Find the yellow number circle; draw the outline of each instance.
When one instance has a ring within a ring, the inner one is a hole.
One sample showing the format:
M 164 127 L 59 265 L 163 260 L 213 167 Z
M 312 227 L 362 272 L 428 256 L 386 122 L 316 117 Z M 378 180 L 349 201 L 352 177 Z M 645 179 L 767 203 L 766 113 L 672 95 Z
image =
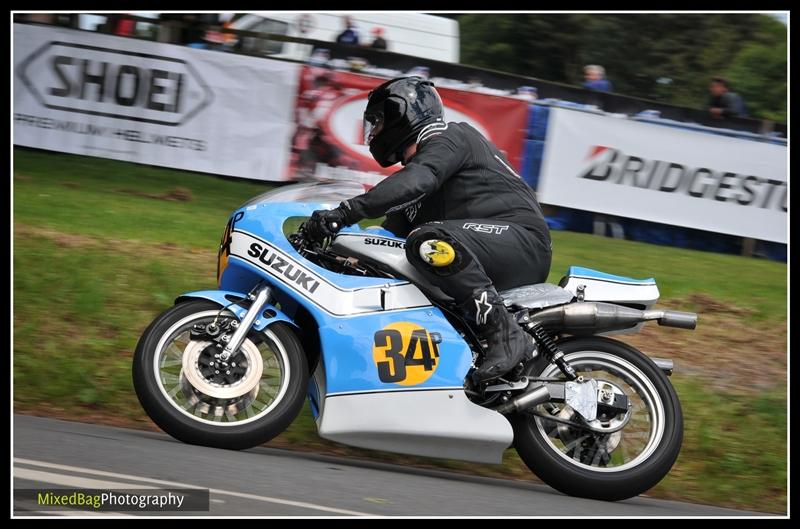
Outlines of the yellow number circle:
M 374 336 L 373 349 L 373 357 L 377 367 L 380 380 L 386 383 L 394 383 L 405 386 L 411 386 L 421 384 L 430 378 L 439 366 L 439 344 L 441 339 L 438 333 L 432 333 L 417 324 L 409 322 L 395 322 L 376 332 Z

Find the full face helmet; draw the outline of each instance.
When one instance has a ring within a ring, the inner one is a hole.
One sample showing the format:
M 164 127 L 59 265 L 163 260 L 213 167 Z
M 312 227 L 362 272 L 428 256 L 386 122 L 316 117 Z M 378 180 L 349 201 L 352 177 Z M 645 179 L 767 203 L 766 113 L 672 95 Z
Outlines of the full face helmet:
M 403 153 L 408 146 L 414 142 L 422 129 L 431 123 L 444 121 L 442 101 L 431 81 L 418 77 L 404 77 L 388 81 L 370 92 L 364 116 L 364 142 L 368 145 L 373 158 L 383 167 L 388 167 L 400 161 L 404 161 Z

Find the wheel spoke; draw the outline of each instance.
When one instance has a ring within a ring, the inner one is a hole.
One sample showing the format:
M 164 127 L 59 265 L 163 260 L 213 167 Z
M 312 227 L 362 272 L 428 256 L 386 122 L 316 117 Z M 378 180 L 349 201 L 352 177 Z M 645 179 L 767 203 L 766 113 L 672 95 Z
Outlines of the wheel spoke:
M 181 378 L 177 375 L 162 371 L 161 374 L 162 382 L 166 385 L 178 384 Z
M 168 400 L 169 404 L 196 422 L 226 425 L 258 420 L 276 403 L 276 399 L 287 382 L 288 358 L 284 343 L 269 331 L 249 335 L 241 351 L 244 355 L 240 369 L 231 372 L 224 382 L 207 370 L 214 352 L 209 346 L 214 344 L 210 338 L 196 335 L 194 329 L 204 326 L 219 316 L 216 310 L 202 310 L 175 322 L 171 328 L 162 335 L 159 348 L 151 359 L 151 374 L 154 366 L 155 377 L 161 396 Z M 232 317 L 226 316 L 218 319 L 219 326 L 227 326 Z M 237 393 L 235 389 L 239 383 L 243 391 Z M 184 374 L 185 362 L 189 370 Z
M 185 350 L 179 348 L 173 340 L 164 352 L 165 352 L 165 358 L 167 355 L 166 353 L 171 353 L 171 356 L 175 356 L 181 359 Z
M 546 433 L 550 437 L 555 437 L 558 433 L 558 425 L 559 424 L 554 421 L 547 421 L 547 423 L 552 424 L 552 428 Z
M 623 462 L 624 463 L 632 459 L 630 455 L 630 449 L 628 444 L 623 436 L 618 447 L 622 456 Z
M 169 359 L 165 356 L 161 363 L 161 368 L 167 368 L 182 365 L 182 360 L 181 358 L 173 359 Z
M 658 407 L 658 401 L 663 398 L 639 364 L 635 361 L 602 349 L 588 349 L 567 353 L 568 360 L 577 373 L 583 374 L 584 378 L 596 380 L 598 384 L 607 383 L 614 387 L 614 391 L 626 395 L 630 404 L 627 412 L 616 416 L 616 422 L 625 418 L 627 422 L 622 430 L 615 433 L 599 434 L 599 440 L 597 434 L 554 423 L 545 417 L 534 417 L 535 429 L 544 441 L 569 464 L 587 468 L 604 468 L 622 471 L 652 455 L 657 442 L 667 442 L 662 438 L 665 422 Z M 533 376 L 562 378 L 556 366 L 551 363 L 546 369 Z
M 624 439 L 647 439 L 651 436 L 649 431 L 624 431 L 623 436 Z
M 588 434 L 584 434 L 584 435 L 571 441 L 567 445 L 565 443 L 564 452 L 569 452 L 573 448 L 577 448 L 578 443 L 579 444 L 589 436 Z M 580 451 L 576 449 L 574 453 L 579 454 Z
M 262 392 L 274 398 L 277 393 L 278 389 L 274 385 L 270 384 L 265 380 L 261 380 L 259 384 L 260 389 L 259 394 L 261 396 Z
M 605 447 L 603 446 L 599 446 L 601 447 L 597 447 L 591 464 L 594 466 L 595 465 L 599 465 L 604 456 L 607 455 L 607 451 Z

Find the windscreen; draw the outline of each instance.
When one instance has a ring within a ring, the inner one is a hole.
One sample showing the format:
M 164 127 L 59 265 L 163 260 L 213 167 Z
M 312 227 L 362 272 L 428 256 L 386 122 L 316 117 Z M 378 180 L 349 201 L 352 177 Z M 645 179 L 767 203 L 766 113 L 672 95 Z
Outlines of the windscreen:
M 338 203 L 366 192 L 368 188 L 363 183 L 342 181 L 340 182 L 329 182 L 299 183 L 282 186 L 257 196 L 245 203 L 241 207 L 265 203 L 292 202 L 321 203 Z

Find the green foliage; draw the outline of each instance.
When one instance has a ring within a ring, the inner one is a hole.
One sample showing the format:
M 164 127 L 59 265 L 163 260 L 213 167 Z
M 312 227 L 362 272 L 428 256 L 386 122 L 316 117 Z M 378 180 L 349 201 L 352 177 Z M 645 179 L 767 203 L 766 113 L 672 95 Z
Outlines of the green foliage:
M 580 85 L 583 81 L 582 67 L 587 64 L 602 64 L 617 93 L 656 100 L 671 104 L 705 109 L 709 100 L 708 87 L 710 77 L 716 75 L 728 76 L 734 81 L 733 89 L 743 96 L 752 116 L 786 121 L 786 28 L 781 22 L 759 14 L 469 14 L 459 17 L 463 63 L 551 81 Z
M 684 439 L 680 455 L 670 474 L 651 492 L 691 496 L 702 495 L 707 502 L 724 503 L 733 498 L 753 498 L 764 511 L 786 513 L 787 455 L 787 407 L 785 390 L 775 390 L 756 396 L 714 392 L 697 382 L 675 374 L 672 381 L 680 398 L 684 414 Z
M 750 114 L 781 122 L 786 121 L 787 111 L 787 85 L 785 81 L 787 69 L 787 46 L 785 42 L 781 45 L 777 46 L 755 43 L 749 44 L 741 50 L 735 59 L 729 71 L 729 75 L 736 92 L 744 98 Z

